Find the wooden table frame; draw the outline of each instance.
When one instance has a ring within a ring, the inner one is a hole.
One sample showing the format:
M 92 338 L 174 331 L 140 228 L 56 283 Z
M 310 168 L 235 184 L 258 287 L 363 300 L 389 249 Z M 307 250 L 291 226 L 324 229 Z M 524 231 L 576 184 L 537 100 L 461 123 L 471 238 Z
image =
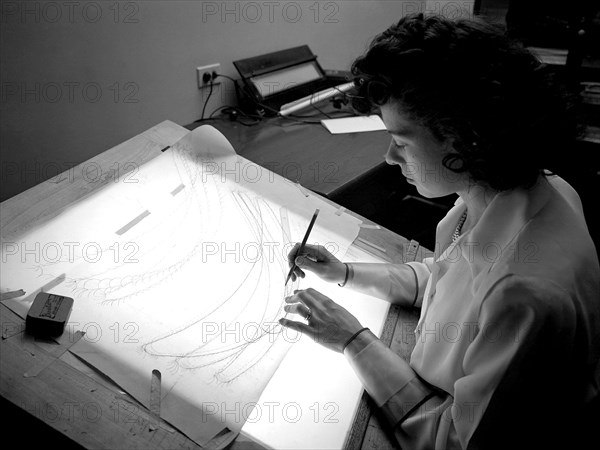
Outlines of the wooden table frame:
M 95 370 L 69 352 L 68 348 L 72 343 L 67 333 L 56 342 L 39 342 L 24 333 L 24 321 L 2 304 L 0 308 L 2 333 L 1 346 L 0 395 L 35 416 L 81 445 L 88 448 L 202 448 L 178 431 L 173 429 Z M 177 141 L 189 131 L 171 122 L 166 121 L 72 169 L 67 173 L 44 182 L 0 204 L 1 242 L 10 242 L 13 237 L 49 221 L 74 202 L 83 198 L 115 178 L 110 169 L 132 163 L 138 166 L 161 154 L 161 150 Z M 356 240 L 349 252 L 355 248 L 364 250 L 386 261 L 398 263 L 422 259 L 427 251 L 419 247 L 418 243 L 403 238 L 360 217 L 369 227 L 361 228 L 359 236 L 363 241 Z M 364 394 L 354 424 L 346 441 L 346 449 L 392 448 L 396 445 L 382 429 L 377 415 L 372 415 L 373 405 Z M 405 329 L 415 326 L 418 316 L 415 310 L 404 310 L 392 305 L 381 336 L 384 342 L 406 359 L 414 345 Z M 103 176 L 95 183 L 88 183 L 81 174 L 92 164 L 102 168 Z M 256 448 L 255 444 L 241 436 L 232 443 L 231 448 Z M 226 435 L 210 443 L 209 447 L 219 447 L 230 443 L 232 436 Z M 386 250 L 382 252 L 364 243 L 364 239 Z M 26 372 L 35 373 L 34 377 L 23 377 Z

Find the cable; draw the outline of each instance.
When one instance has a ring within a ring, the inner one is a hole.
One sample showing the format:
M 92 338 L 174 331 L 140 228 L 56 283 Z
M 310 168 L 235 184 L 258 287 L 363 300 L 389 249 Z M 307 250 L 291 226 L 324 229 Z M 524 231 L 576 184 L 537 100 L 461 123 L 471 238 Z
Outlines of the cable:
M 252 126 L 256 125 L 262 121 L 263 117 L 255 115 L 250 115 L 238 108 L 233 106 L 228 106 L 226 107 L 222 107 L 224 113 L 225 109 L 229 109 L 237 113 L 246 118 L 253 120 L 253 122 L 248 123 L 241 120 L 239 116 L 234 119 L 239 123 L 244 126 Z M 214 114 L 217 110 L 214 110 L 210 117 Z
M 320 113 L 329 119 L 333 119 L 332 118 L 330 115 L 323 111 L 318 107 L 314 104 L 310 105 Z
M 238 80 L 233 79 L 233 78 L 223 74 L 217 73 L 216 72 L 216 76 L 212 79 L 219 77 L 222 77 L 230 80 L 235 83 L 237 83 Z
M 364 97 L 358 95 L 354 95 L 347 92 L 348 91 L 344 91 L 340 90 L 337 86 L 332 87 L 345 97 L 352 98 L 359 98 L 364 99 Z
M 205 100 L 201 116 L 200 121 L 203 121 L 206 108 L 206 107 L 211 96 L 213 92 L 213 87 L 214 83 L 213 82 L 213 78 L 211 78 L 210 84 L 210 88 L 209 93 L 206 100 Z
M 285 116 L 281 116 L 277 110 L 262 103 L 256 102 L 256 104 L 274 113 L 278 118 L 309 124 L 319 124 L 322 122 L 318 121 L 308 121 L 302 120 L 292 115 Z
M 242 116 L 254 121 L 249 123 L 242 121 L 239 117 L 235 119 L 237 123 L 247 127 L 254 126 L 261 122 L 263 118 L 262 116 L 249 115 L 240 109 L 236 107 L 228 105 L 224 105 L 217 108 L 211 112 L 208 117 L 203 119 L 198 119 L 192 123 L 197 123 L 212 120 L 230 120 L 224 117 L 213 117 L 220 111 L 225 112 L 226 108 L 237 112 Z
M 234 111 L 236 111 L 243 116 L 255 121 L 248 123 L 242 121 L 237 118 L 237 122 L 245 126 L 253 126 L 259 123 L 265 118 L 260 115 L 254 115 L 248 114 L 239 108 L 231 106 L 225 106 L 218 108 L 208 117 L 210 118 L 220 109 L 224 110 L 224 109 L 228 108 Z M 213 80 L 219 77 L 225 78 L 233 82 L 235 90 L 237 103 L 240 104 L 240 88 L 237 80 L 227 75 L 219 73 L 213 72 Z
M 209 120 L 213 118 L 213 117 L 218 111 L 223 110 L 231 106 L 227 105 L 224 105 L 224 106 L 219 107 L 212 111 L 207 120 Z

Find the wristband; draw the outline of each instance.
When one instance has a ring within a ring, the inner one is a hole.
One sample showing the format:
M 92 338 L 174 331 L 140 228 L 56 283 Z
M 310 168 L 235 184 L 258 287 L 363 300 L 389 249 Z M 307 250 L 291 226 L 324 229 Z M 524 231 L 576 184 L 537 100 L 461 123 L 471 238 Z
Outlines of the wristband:
M 417 274 L 415 269 L 409 264 L 404 264 L 406 265 L 411 269 L 414 275 L 415 281 L 416 291 L 415 289 L 415 294 L 411 307 L 414 307 L 417 301 L 419 294 L 419 282 Z
M 368 330 L 370 329 L 366 327 L 364 328 L 363 328 L 358 331 L 348 339 L 342 348 L 342 353 L 343 353 L 345 349 L 358 335 L 364 331 Z
M 344 263 L 346 271 L 345 272 L 345 277 L 343 282 L 342 283 L 338 283 L 338 286 L 343 287 L 345 286 L 348 280 L 349 274 L 349 267 L 347 263 Z

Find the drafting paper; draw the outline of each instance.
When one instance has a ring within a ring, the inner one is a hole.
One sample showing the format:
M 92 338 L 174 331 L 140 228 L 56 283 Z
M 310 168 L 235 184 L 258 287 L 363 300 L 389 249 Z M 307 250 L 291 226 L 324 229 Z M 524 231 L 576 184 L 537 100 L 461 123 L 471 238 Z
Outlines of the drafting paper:
M 343 355 L 331 351 L 315 343 L 306 336 L 302 336 L 291 348 L 261 395 L 255 412 L 247 421 L 242 430 L 243 433 L 267 448 L 278 449 L 331 449 L 342 448 L 352 426 L 354 418 L 363 390 L 362 385 Z M 390 304 L 386 302 L 330 283 L 326 283 L 309 273 L 301 282 L 301 288 L 311 287 L 326 295 L 354 314 L 364 326 L 380 337 Z M 363 252 L 360 256 L 360 262 L 382 262 Z M 294 341 L 294 335 L 283 334 L 290 341 Z
M 238 431 L 292 343 L 282 337 L 278 319 L 285 316 L 283 299 L 299 286 L 294 282 L 283 288 L 288 269 L 286 257 L 293 243 L 301 240 L 316 207 L 321 211 L 308 243 L 334 243 L 330 248 L 341 259 L 357 235 L 360 221 L 345 214 L 338 216 L 335 208 L 288 181 L 236 155 L 227 140 L 212 127 L 204 126 L 192 131 L 170 149 L 123 178 L 76 203 L 48 223 L 2 245 L 2 268 L 1 293 L 22 289 L 29 294 L 22 299 L 5 300 L 6 304 L 24 317 L 38 290 L 51 285 L 50 292 L 76 299 L 68 326 L 87 333 L 71 350 L 97 368 L 147 407 L 152 369 L 162 371 L 161 416 L 202 446 L 225 427 Z M 243 414 L 219 414 L 244 407 Z M 13 253 L 14 247 L 31 251 Z
M 363 116 L 321 120 L 322 125 L 332 134 L 352 133 L 373 131 L 386 130 L 385 125 L 382 120 L 378 115 L 371 115 L 369 116 Z

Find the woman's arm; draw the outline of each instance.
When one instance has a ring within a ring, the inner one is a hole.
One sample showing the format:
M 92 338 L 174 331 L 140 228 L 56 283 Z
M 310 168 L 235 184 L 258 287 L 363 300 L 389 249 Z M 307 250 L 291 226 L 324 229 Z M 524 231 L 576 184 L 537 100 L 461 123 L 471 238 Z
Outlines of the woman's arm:
M 404 307 L 421 306 L 424 292 L 431 272 L 430 267 L 433 259 L 429 258 L 422 263 L 416 262 L 400 264 L 356 263 L 348 263 L 351 272 L 346 286 L 361 293 L 373 296 Z
M 415 306 L 420 307 L 425 289 L 431 272 L 430 268 L 433 262 L 433 258 L 426 258 L 423 263 L 411 262 L 404 264 L 354 263 L 343 263 L 332 254 L 325 247 L 318 245 L 306 245 L 301 253 L 298 253 L 300 245 L 296 244 L 288 255 L 288 262 L 290 266 L 296 265 L 292 277 L 293 281 L 298 277 L 304 277 L 306 270 L 314 273 L 323 280 L 340 284 L 365 294 L 407 307 Z
M 511 277 L 498 282 L 482 306 L 477 332 L 463 359 L 451 362 L 458 365 L 465 374 L 454 382 L 454 391 L 450 393 L 434 387 L 418 376 L 406 362 L 388 348 L 372 334 L 364 332 L 345 349 L 344 354 L 362 382 L 367 391 L 388 419 L 402 448 L 418 449 L 441 448 L 466 448 L 473 444 L 478 448 L 495 448 L 502 443 L 517 448 L 521 442 L 514 432 L 517 428 L 531 440 L 540 439 L 540 424 L 552 427 L 553 420 L 569 414 L 556 392 L 568 392 L 575 384 L 568 381 L 577 378 L 569 374 L 579 369 L 556 362 L 550 355 L 555 354 L 558 360 L 573 352 L 574 312 L 567 307 L 566 295 L 547 282 Z M 449 362 L 440 360 L 440 367 Z M 480 424 L 485 431 L 477 432 Z M 428 336 L 416 337 L 424 340 Z

